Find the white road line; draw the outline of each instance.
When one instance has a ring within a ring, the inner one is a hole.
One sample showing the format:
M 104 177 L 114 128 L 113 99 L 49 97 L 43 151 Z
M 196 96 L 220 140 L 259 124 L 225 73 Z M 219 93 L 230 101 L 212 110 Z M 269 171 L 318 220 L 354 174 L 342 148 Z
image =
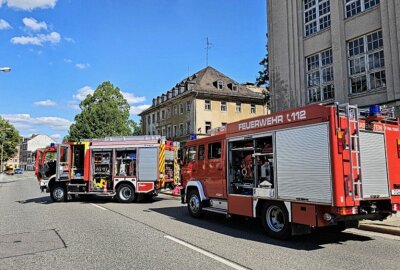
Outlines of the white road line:
M 101 206 L 97 205 L 93 203 L 89 203 L 92 205 L 100 209 L 105 210 L 109 210 Z
M 164 237 L 175 242 L 180 244 L 191 249 L 200 253 L 217 261 L 222 263 L 235 269 L 242 270 L 248 269 L 242 266 L 230 261 L 218 256 L 214 254 L 197 247 L 192 245 L 188 243 L 171 236 L 167 235 L 164 236 Z

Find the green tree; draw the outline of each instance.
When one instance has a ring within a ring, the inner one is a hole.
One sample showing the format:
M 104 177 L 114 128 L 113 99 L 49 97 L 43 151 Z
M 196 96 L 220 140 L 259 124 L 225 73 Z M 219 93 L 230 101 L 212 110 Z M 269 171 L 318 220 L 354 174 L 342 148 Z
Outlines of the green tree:
M 259 73 L 257 78 L 256 79 L 256 85 L 264 87 L 269 88 L 269 61 L 268 42 L 268 33 L 267 35 L 266 54 L 259 64 L 262 66 L 262 70 L 257 73 Z
M 133 120 L 129 120 L 129 125 L 131 129 L 131 134 L 134 135 L 141 135 L 142 133 L 141 125 L 142 126 L 141 120 L 139 124 Z
M 0 118 L 0 152 L 3 152 L 3 162 L 14 156 L 17 152 L 17 147 L 20 141 L 20 137 L 19 133 L 12 124 L 11 124 L 6 120 L 1 117 Z
M 82 139 L 86 139 L 101 138 L 107 136 L 127 136 L 132 135 L 131 124 L 131 120 L 129 120 L 129 114 L 130 106 L 118 87 L 114 87 L 110 82 L 104 82 L 100 85 L 99 85 L 92 95 L 89 94 L 80 104 L 81 112 L 75 116 L 75 123 L 70 126 L 69 133 L 64 140 L 71 141 L 78 141 Z

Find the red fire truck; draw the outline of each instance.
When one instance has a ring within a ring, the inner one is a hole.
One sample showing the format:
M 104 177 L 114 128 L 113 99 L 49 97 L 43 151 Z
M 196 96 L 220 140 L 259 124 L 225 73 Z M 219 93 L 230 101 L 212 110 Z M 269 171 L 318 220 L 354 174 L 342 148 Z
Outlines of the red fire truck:
M 172 148 L 172 144 L 160 136 L 133 136 L 131 137 L 110 137 L 100 140 L 92 140 L 76 143 L 68 143 L 53 145 L 48 148 L 37 151 L 36 168 L 36 174 L 42 190 L 46 190 L 54 201 L 58 202 L 67 200 L 68 194 L 75 195 L 95 194 L 103 196 L 116 196 L 119 202 L 127 203 L 147 195 L 152 196 L 157 194 L 157 190 L 161 188 L 165 179 L 169 180 L 159 169 L 161 164 L 165 164 L 165 144 Z M 171 172 L 173 180 L 174 171 L 173 167 Z
M 312 105 L 289 111 L 267 115 L 228 124 L 225 132 L 204 138 L 186 142 L 184 164 L 181 170 L 183 183 L 185 188 L 182 193 L 182 201 L 186 201 L 190 215 L 194 217 L 201 217 L 205 211 L 259 218 L 267 234 L 276 238 L 287 238 L 293 235 L 309 233 L 312 228 L 332 226 L 337 232 L 357 225 L 360 219 L 383 219 L 397 211 L 400 203 L 400 121 L 381 116 L 377 113 L 362 119 L 356 106 L 346 104 L 328 106 Z

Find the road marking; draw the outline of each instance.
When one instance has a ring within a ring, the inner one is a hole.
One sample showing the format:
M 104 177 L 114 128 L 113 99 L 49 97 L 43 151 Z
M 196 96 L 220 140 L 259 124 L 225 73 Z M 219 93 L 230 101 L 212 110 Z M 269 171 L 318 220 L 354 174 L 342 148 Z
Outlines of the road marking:
M 97 205 L 93 203 L 89 203 L 92 205 L 100 209 L 105 210 L 109 210 L 101 206 Z
M 163 236 L 166 238 L 182 245 L 189 248 L 202 254 L 217 261 L 222 263 L 235 269 L 242 270 L 249 269 L 240 265 L 228 260 L 214 254 L 202 249 L 183 241 L 171 236 L 167 235 Z

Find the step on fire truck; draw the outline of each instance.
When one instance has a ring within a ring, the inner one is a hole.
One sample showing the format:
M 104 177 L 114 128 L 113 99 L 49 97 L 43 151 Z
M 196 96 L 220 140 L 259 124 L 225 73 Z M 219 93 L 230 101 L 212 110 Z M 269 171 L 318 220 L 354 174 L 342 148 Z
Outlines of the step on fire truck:
M 332 226 L 333 230 L 340 231 L 348 227 L 355 227 L 361 219 L 383 219 L 397 211 L 400 204 L 400 121 L 381 116 L 376 112 L 361 120 L 357 106 L 336 104 L 331 106 L 312 105 L 297 109 L 258 117 L 228 124 L 225 132 L 204 138 L 187 142 L 184 149 L 185 155 L 181 170 L 183 186 L 182 201 L 187 203 L 189 214 L 194 217 L 201 217 L 205 211 L 249 217 L 259 218 L 267 234 L 272 237 L 284 239 L 294 235 L 309 233 L 312 228 Z
M 131 137 L 110 137 L 100 140 L 90 140 L 77 143 L 67 143 L 55 145 L 37 151 L 36 166 L 36 174 L 42 190 L 49 192 L 52 199 L 57 202 L 67 201 L 68 195 L 78 195 L 95 194 L 103 196 L 116 196 L 119 202 L 127 203 L 139 198 L 157 195 L 157 191 L 167 183 L 174 183 L 179 184 L 179 177 L 174 177 L 179 167 L 176 167 L 177 161 L 170 163 L 170 159 L 177 160 L 175 148 L 179 147 L 160 136 L 133 136 Z M 163 175 L 166 170 L 169 176 Z

